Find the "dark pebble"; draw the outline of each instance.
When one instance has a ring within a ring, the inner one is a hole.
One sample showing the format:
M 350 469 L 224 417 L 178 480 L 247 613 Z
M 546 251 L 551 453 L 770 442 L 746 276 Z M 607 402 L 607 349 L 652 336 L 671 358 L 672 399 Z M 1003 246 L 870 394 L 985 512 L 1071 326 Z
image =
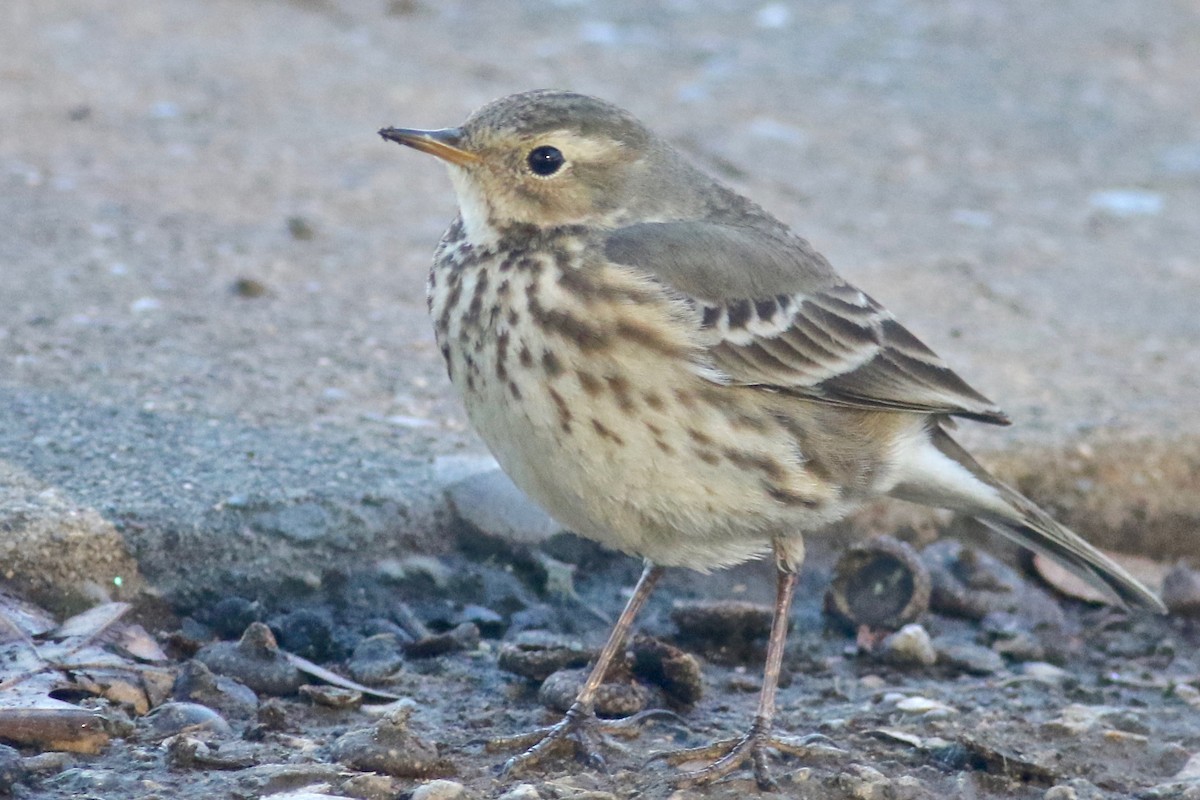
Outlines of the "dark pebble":
M 283 649 L 307 659 L 318 662 L 324 662 L 336 657 L 330 648 L 333 641 L 333 622 L 328 612 L 311 609 L 297 609 L 279 619 L 271 628 L 277 630 L 280 645 Z
M 269 698 L 260 705 L 256 717 L 257 724 L 262 729 L 268 731 L 285 731 L 289 729 L 288 707 L 281 701 L 276 698 Z
M 302 216 L 296 215 L 287 218 L 286 223 L 288 231 L 294 239 L 305 241 L 313 239 L 315 235 L 315 231 L 308 219 Z
M 262 297 L 266 295 L 268 291 L 266 284 L 256 278 L 241 277 L 234 280 L 231 286 L 231 291 L 237 296 L 250 299 Z
M 1047 660 L 1047 650 L 1037 633 L 1030 628 L 1024 619 L 1008 612 L 992 612 L 983 619 L 980 627 L 991 640 L 990 645 L 992 650 L 1015 662 L 1042 661 Z
M 251 746 L 243 742 L 231 742 L 224 746 L 215 746 L 200 738 L 185 734 L 181 734 L 171 738 L 167 743 L 166 762 L 172 769 L 204 769 L 243 770 L 256 764 L 256 755 Z
M 213 673 L 203 662 L 192 660 L 184 664 L 177 676 L 172 689 L 173 700 L 203 704 L 231 717 L 253 717 L 258 707 L 258 699 L 253 690 L 235 679 Z
M 973 675 L 990 675 L 1005 670 L 1005 665 L 1003 658 L 993 650 L 976 644 L 934 641 L 938 663 Z
M 24 765 L 19 751 L 12 747 L 0 744 L 0 796 L 7 796 L 7 790 L 14 784 L 26 778 L 27 771 Z
M 369 686 L 385 682 L 400 670 L 404 662 L 403 642 L 396 634 L 385 633 L 365 638 L 355 649 L 347 664 L 347 668 L 354 679 Z
M 510 637 L 525 632 L 555 629 L 558 616 L 557 610 L 547 604 L 539 603 L 515 612 L 511 616 L 506 635 Z
M 634 639 L 629 648 L 633 658 L 632 671 L 639 678 L 662 689 L 666 697 L 672 704 L 682 708 L 687 708 L 693 705 L 702 697 L 703 690 L 701 665 L 695 656 L 669 644 L 648 636 L 639 636 Z
M 235 678 L 258 693 L 273 695 L 293 695 L 304 682 L 302 674 L 280 651 L 269 628 L 261 622 L 251 624 L 237 643 L 219 642 L 204 646 L 195 657 L 216 673 Z
M 1037 626 L 1049 626 L 1060 631 L 1066 623 L 1062 609 L 1049 594 L 1023 579 L 1017 571 L 990 555 L 952 539 L 942 539 L 926 547 L 921 553 L 921 558 L 929 570 L 932 581 L 931 607 L 936 611 L 979 621 L 993 612 L 1010 612 Z
M 560 669 L 584 666 L 596 656 L 596 650 L 585 647 L 576 640 L 539 631 L 530 631 L 519 635 L 515 641 L 502 644 L 498 656 L 498 666 L 506 671 L 534 681 L 542 681 Z
M 212 607 L 207 617 L 210 628 L 217 637 L 227 639 L 238 637 L 251 623 L 263 620 L 263 609 L 260 603 L 238 596 L 229 596 L 217 601 Z
M 215 636 L 213 629 L 208 625 L 192 617 L 182 617 L 180 621 L 179 630 L 173 633 L 170 638 L 170 645 L 177 650 L 187 655 L 193 655 L 204 644 L 212 640 Z M 232 633 L 229 638 L 236 636 L 241 629 Z
M 645 687 L 634 681 L 620 681 L 601 684 L 596 691 L 594 709 L 598 716 L 608 718 L 621 718 L 630 716 L 644 710 L 650 699 L 650 693 Z M 560 712 L 567 712 L 586 679 L 589 671 L 582 669 L 559 670 L 549 676 L 539 689 L 538 698 L 547 707 Z
M 711 659 L 726 663 L 743 662 L 757 658 L 760 654 L 762 641 L 769 635 L 773 612 L 772 606 L 742 601 L 677 601 L 671 612 L 671 619 L 678 628 L 680 639 L 694 645 Z
M 453 652 L 476 649 L 480 641 L 480 631 L 473 623 L 463 623 L 444 633 L 432 634 L 416 641 L 404 644 L 404 651 L 409 657 L 418 658 L 433 657 Z

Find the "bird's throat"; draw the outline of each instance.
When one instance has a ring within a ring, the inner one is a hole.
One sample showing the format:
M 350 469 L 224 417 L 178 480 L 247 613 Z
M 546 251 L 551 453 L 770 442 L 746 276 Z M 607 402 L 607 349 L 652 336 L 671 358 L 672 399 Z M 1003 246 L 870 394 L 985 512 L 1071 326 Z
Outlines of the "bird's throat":
M 492 207 L 478 185 L 471 178 L 465 169 L 450 164 L 449 172 L 457 197 L 460 213 L 468 240 L 476 246 L 486 246 L 497 243 L 500 235 L 491 221 Z

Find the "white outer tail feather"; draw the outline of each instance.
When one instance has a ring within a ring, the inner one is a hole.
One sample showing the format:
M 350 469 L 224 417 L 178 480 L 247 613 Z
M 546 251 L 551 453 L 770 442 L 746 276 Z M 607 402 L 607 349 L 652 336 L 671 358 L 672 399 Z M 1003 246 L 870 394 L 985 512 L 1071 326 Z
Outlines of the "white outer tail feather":
M 978 519 L 990 528 L 1023 546 L 1056 561 L 1121 605 L 1139 607 L 1162 613 L 1166 610 L 1161 601 L 1126 571 L 1076 534 L 1056 521 L 1021 494 L 995 479 L 938 425 L 932 424 L 920 438 L 905 440 L 898 453 L 897 484 L 890 494 L 897 498 L 965 513 Z

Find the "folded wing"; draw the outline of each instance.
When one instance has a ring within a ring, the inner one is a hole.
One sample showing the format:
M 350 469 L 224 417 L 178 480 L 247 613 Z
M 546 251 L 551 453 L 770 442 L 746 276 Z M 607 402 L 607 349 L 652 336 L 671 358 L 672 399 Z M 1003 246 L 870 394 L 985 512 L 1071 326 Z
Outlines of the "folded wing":
M 803 240 L 779 230 L 690 221 L 640 224 L 613 231 L 606 245 L 606 255 L 613 261 L 646 270 L 665 285 L 687 297 L 699 311 L 699 339 L 705 347 L 707 373 L 719 376 L 724 383 L 765 387 L 847 406 L 953 415 L 996 424 L 1009 424 L 1008 418 L 995 404 L 971 387 L 875 300 L 840 279 L 825 260 Z

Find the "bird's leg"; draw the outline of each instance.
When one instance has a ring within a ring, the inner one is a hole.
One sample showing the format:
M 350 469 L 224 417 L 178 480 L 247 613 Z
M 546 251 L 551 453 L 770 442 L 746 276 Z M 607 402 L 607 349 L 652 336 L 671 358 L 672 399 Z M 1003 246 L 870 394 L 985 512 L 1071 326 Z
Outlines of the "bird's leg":
M 612 661 L 623 646 L 634 619 L 645 603 L 664 569 L 647 562 L 632 595 L 614 626 L 586 681 L 563 719 L 555 725 L 522 735 L 493 740 L 488 745 L 496 748 L 508 746 L 527 747 L 525 751 L 509 759 L 502 768 L 506 774 L 515 774 L 542 761 L 550 754 L 565 746 L 573 748 L 578 756 L 595 768 L 603 768 L 604 763 L 595 746 L 597 734 L 626 732 L 633 730 L 653 712 L 647 712 L 612 722 L 601 722 L 594 714 L 594 695 L 602 683 Z
M 771 735 L 778 684 L 787 635 L 789 613 L 797 582 L 799 563 L 804 556 L 795 541 L 775 541 L 777 588 L 772 625 L 769 639 L 762 687 L 757 710 L 751 728 L 741 737 L 720 741 L 707 746 L 665 753 L 660 756 L 672 764 L 676 764 L 705 759 L 717 759 L 707 767 L 681 775 L 674 783 L 680 788 L 690 788 L 715 782 L 750 761 L 758 787 L 764 790 L 775 787 L 766 761 L 767 749 L 773 749 L 799 756 L 809 756 L 822 751 L 827 752 L 834 748 L 819 743 L 824 737 L 807 737 L 801 740 L 782 740 Z

